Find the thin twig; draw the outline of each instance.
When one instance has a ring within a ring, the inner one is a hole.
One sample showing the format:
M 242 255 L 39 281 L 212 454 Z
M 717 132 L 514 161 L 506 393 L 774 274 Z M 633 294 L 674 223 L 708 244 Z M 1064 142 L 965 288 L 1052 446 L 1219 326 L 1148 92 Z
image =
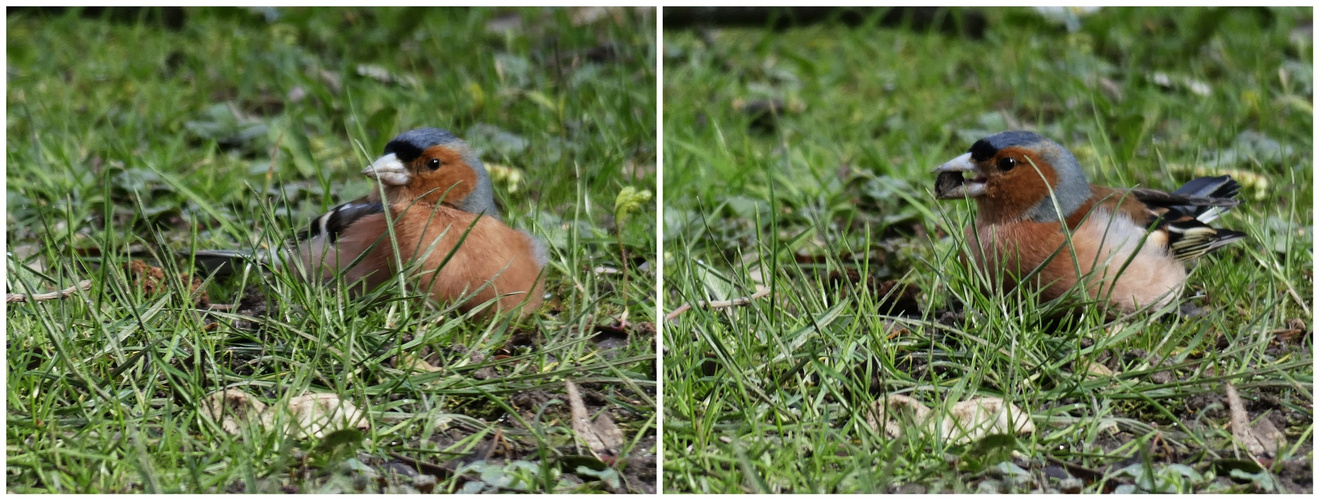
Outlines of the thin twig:
M 6 302 L 10 303 L 31 301 L 35 302 L 65 298 L 73 295 L 76 291 L 81 290 L 85 291 L 90 290 L 92 283 L 92 279 L 80 281 L 76 286 L 70 287 L 60 291 L 28 295 L 16 293 L 10 293 L 6 294 Z
M 757 286 L 757 290 L 753 295 L 746 297 L 741 297 L 729 300 L 709 301 L 701 301 L 696 303 L 695 307 L 705 307 L 711 309 L 717 309 L 742 306 L 748 304 L 753 301 L 767 296 L 771 293 L 771 289 L 765 287 Z M 671 321 L 681 314 L 694 307 L 689 301 L 677 308 L 664 317 L 666 322 Z

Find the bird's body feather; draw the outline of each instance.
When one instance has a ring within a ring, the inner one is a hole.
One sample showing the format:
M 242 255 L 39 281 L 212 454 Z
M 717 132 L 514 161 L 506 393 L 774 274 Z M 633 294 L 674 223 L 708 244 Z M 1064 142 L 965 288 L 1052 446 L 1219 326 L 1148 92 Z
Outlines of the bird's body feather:
M 338 205 L 315 219 L 296 235 L 290 247 L 263 252 L 239 251 L 196 251 L 197 261 L 211 270 L 232 268 L 235 261 L 261 261 L 278 267 L 294 261 L 302 278 L 323 283 L 341 279 L 354 294 L 377 287 L 404 273 L 411 284 L 442 303 L 456 303 L 465 311 L 493 301 L 493 306 L 483 311 L 512 310 L 520 306 L 525 314 L 540 306 L 543 284 L 541 272 L 547 261 L 544 245 L 527 233 L 510 228 L 500 220 L 487 173 L 472 148 L 452 134 L 441 129 L 418 129 L 402 133 L 387 145 L 383 155 L 362 172 L 376 179 L 380 186 L 368 196 Z
M 939 167 L 936 189 L 939 198 L 974 198 L 978 207 L 976 221 L 964 231 L 970 247 L 966 255 L 995 282 L 1009 288 L 1024 284 L 1041 291 L 1043 299 L 1054 299 L 1079 286 L 1090 299 L 1106 300 L 1127 311 L 1166 305 L 1178 297 L 1187 277 L 1185 262 L 1245 237 L 1242 233 L 1207 225 L 1238 202 L 1233 199 L 1241 187 L 1229 177 L 1195 178 L 1173 193 L 1143 188 L 1121 189 L 1090 185 L 1074 156 L 1060 145 L 1031 132 L 1013 131 L 993 135 L 974 143 L 969 152 Z M 972 172 L 973 179 L 960 178 L 962 172 Z
M 539 304 L 543 285 L 538 278 L 544 262 L 537 248 L 537 242 L 527 234 L 512 229 L 495 219 L 465 212 L 449 206 L 417 203 L 400 203 L 390 206 L 391 216 L 395 218 L 392 240 L 388 232 L 384 213 L 371 213 L 354 222 L 355 230 L 346 232 L 334 242 L 324 237 L 312 238 L 300 244 L 298 252 L 306 269 L 319 271 L 321 279 L 327 281 L 337 278 L 350 283 L 353 289 L 370 290 L 406 272 L 414 284 L 438 301 L 446 303 L 462 302 L 472 307 L 497 298 L 497 309 L 509 310 L 526 300 L 532 309 Z

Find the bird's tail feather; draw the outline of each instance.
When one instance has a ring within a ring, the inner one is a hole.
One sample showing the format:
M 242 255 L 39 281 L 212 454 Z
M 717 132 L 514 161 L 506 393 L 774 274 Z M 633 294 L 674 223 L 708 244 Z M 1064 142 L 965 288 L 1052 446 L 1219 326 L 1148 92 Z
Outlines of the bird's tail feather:
M 1174 192 L 1186 196 L 1214 199 L 1232 199 L 1239 193 L 1241 188 L 1240 184 L 1229 176 L 1220 176 L 1216 177 L 1202 177 L 1193 179 Z M 1197 220 L 1207 224 L 1213 221 L 1223 213 L 1230 209 L 1230 206 L 1196 206 L 1189 205 L 1172 207 L 1182 212 L 1193 215 Z

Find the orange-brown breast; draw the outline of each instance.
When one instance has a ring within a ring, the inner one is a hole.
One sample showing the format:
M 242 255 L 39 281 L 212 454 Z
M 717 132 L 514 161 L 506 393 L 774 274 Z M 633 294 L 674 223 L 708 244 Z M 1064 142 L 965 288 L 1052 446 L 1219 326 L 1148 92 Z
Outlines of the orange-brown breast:
M 1050 257 L 1063 243 L 1062 235 L 1056 230 L 1057 224 L 1033 222 L 1017 222 L 1017 223 L 968 226 L 964 233 L 969 246 L 968 251 L 970 257 L 991 280 L 1000 284 L 1004 290 L 1012 290 L 1039 265 L 1048 261 L 1047 265 L 1026 285 L 1033 289 L 1042 289 L 1043 300 L 1050 300 L 1061 295 L 1076 282 L 1076 273 L 1069 269 L 1071 258 L 1064 256 Z
M 461 310 L 466 311 L 497 297 L 497 302 L 482 312 L 487 317 L 497 311 L 511 311 L 524 302 L 520 314 L 528 315 L 541 305 L 543 293 L 543 285 L 533 243 L 527 236 L 490 217 L 481 217 L 444 205 L 397 203 L 391 206 L 398 251 L 405 265 L 398 265 L 383 214 L 374 214 L 363 217 L 333 245 L 322 239 L 302 243 L 300 250 L 305 267 L 322 281 L 329 282 L 342 268 L 342 278 L 353 293 L 361 293 L 379 286 L 394 278 L 401 269 L 410 269 L 409 283 L 428 291 L 432 298 L 443 303 L 458 303 Z M 361 261 L 350 267 L 353 261 L 364 254 Z
M 497 303 L 486 311 L 511 310 L 525 301 L 521 314 L 528 314 L 541 305 L 543 286 L 532 240 L 491 217 L 480 217 L 445 205 L 435 206 L 420 203 L 410 206 L 400 203 L 391 207 L 395 213 L 402 213 L 395 227 L 400 241 L 417 243 L 399 248 L 404 261 L 420 266 L 412 274 L 415 283 L 428 290 L 435 300 L 446 303 L 459 302 L 465 311 L 497 297 Z
M 1006 290 L 1013 289 L 1038 266 L 1040 272 L 1022 284 L 1040 291 L 1042 301 L 1058 298 L 1074 287 L 1083 276 L 1086 281 L 1085 295 L 1093 299 L 1107 299 L 1120 309 L 1129 312 L 1148 305 L 1164 305 L 1175 298 L 1186 277 L 1184 266 L 1173 259 L 1158 245 L 1139 245 L 1144 235 L 1143 227 L 1128 219 L 1111 217 L 1112 212 L 1102 207 L 1072 231 L 1070 247 L 1059 223 L 1023 222 L 970 226 L 964 231 L 968 244 L 967 255 L 978 267 Z

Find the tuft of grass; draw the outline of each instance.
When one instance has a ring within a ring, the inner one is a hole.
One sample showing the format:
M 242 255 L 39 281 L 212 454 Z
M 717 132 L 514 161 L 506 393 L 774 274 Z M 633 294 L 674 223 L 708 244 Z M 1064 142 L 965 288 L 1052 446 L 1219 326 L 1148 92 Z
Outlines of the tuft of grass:
M 729 28 L 665 31 L 665 304 L 725 301 L 769 289 L 769 296 L 730 307 L 692 307 L 664 325 L 664 485 L 668 492 L 803 492 L 1312 491 L 1313 425 L 1313 293 L 1312 56 L 1307 9 L 1103 9 L 1083 17 L 1073 32 L 1030 9 L 947 9 L 948 19 L 984 16 L 984 37 L 879 25 L 886 9 L 877 9 L 856 28 L 828 22 L 780 30 Z M 1052 318 L 1064 310 L 1021 289 L 1004 293 L 958 258 L 975 208 L 967 202 L 935 202 L 931 170 L 990 132 L 1032 128 L 1072 149 L 1095 184 L 1174 189 L 1194 176 L 1230 173 L 1243 182 L 1242 203 L 1215 224 L 1248 233 L 1249 239 L 1196 261 L 1181 305 L 1199 314 L 1140 314 L 1111 320 L 1093 306 L 1061 326 Z M 982 397 L 1000 397 L 1030 416 L 1035 432 L 963 443 L 911 430 L 896 438 L 867 422 L 874 404 L 893 394 L 915 398 L 943 418 L 957 402 Z M 1285 437 L 1275 457 L 1255 462 L 1228 429 L 1227 382 L 1242 392 L 1251 421 L 1269 420 Z
M 7 312 L 7 486 L 19 493 L 198 492 L 655 491 L 656 368 L 654 345 L 654 202 L 639 202 L 625 227 L 615 223 L 611 202 L 624 190 L 655 190 L 655 35 L 652 9 L 365 9 L 205 8 L 174 10 L 20 10 L 8 15 L 7 286 L 9 293 L 40 293 L 92 279 L 92 289 L 61 300 L 9 304 Z M 211 248 L 277 248 L 321 211 L 372 189 L 358 173 L 395 134 L 423 125 L 450 129 L 474 145 L 490 170 L 505 221 L 547 241 L 546 305 L 523 320 L 506 314 L 486 322 L 392 285 L 350 301 L 340 286 L 306 285 L 287 271 L 248 267 L 229 277 L 207 276 L 192 267 L 192 251 Z M 256 426 L 231 435 L 202 415 L 205 396 L 222 389 L 241 390 L 277 409 L 303 392 L 333 393 L 363 410 L 371 429 L 306 440 Z M 611 415 L 624 434 L 618 449 L 596 456 L 574 438 L 563 385 L 569 378 L 580 386 L 591 412 Z M 138 259 L 159 270 L 153 282 L 125 269 Z M 233 304 L 225 310 L 198 304 L 198 289 L 214 304 Z M 172 27 L 158 21 L 181 12 L 183 23 Z

